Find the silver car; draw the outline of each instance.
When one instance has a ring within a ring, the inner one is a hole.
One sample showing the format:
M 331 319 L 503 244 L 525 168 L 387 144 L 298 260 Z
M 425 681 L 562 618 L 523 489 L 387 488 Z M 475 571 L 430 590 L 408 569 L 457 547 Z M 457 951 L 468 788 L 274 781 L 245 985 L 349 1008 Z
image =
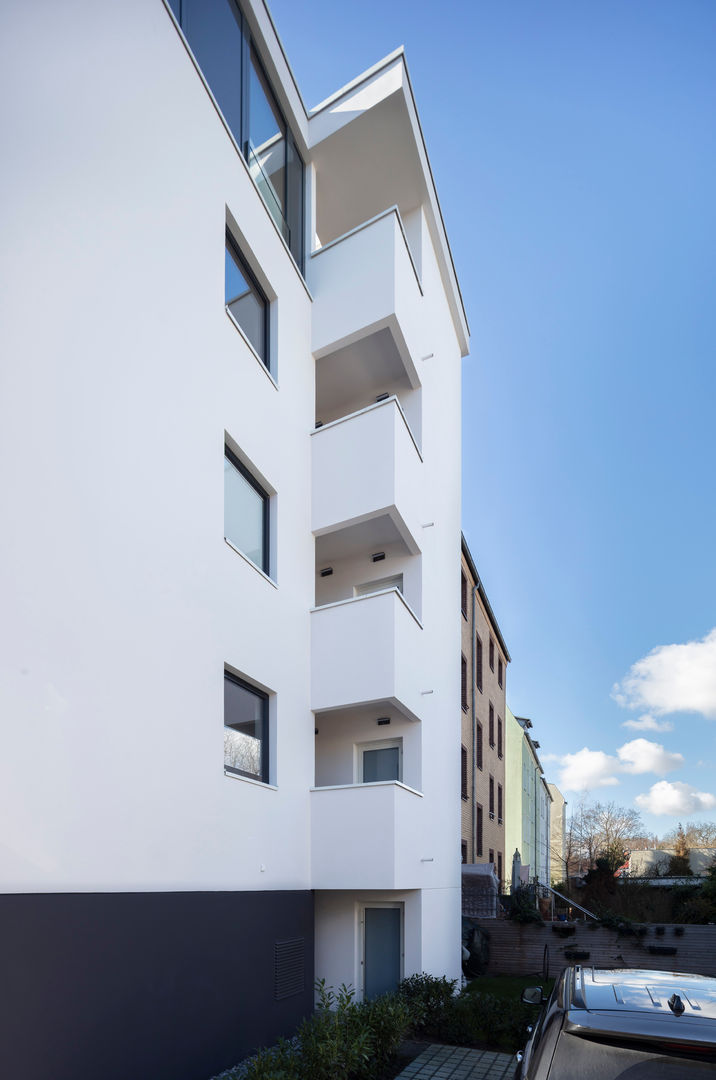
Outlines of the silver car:
M 683 1080 L 716 1078 L 716 978 L 696 975 L 638 969 L 601 969 L 577 965 L 568 968 L 560 975 L 523 1052 L 518 1054 L 515 1080 Z M 541 987 L 525 989 L 522 1000 L 535 1005 L 543 1004 Z

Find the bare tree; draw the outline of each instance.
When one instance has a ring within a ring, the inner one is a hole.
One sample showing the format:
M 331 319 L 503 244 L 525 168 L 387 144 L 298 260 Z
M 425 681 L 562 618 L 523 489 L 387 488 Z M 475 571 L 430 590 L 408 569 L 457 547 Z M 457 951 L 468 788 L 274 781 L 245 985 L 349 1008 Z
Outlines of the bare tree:
M 716 847 L 716 822 L 700 822 L 688 824 L 684 829 L 680 824 L 668 832 L 654 845 L 663 848 L 676 848 L 682 833 L 688 848 L 705 847 Z
M 597 858 L 605 857 L 616 868 L 622 860 L 624 851 L 628 850 L 630 837 L 643 835 L 644 829 L 640 814 L 636 811 L 613 803 L 591 803 L 584 797 L 577 805 L 570 821 L 567 832 L 571 833 L 574 850 L 573 862 L 578 864 L 578 872 L 585 872 L 595 866 Z

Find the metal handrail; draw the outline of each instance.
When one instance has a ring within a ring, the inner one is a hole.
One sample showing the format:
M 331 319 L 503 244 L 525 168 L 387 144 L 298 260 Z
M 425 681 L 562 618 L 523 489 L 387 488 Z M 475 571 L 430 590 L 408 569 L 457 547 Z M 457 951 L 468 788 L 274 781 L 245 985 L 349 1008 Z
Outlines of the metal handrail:
M 598 916 L 588 910 L 569 897 L 565 896 L 550 886 L 536 881 L 536 885 L 549 891 L 553 896 L 557 896 L 571 906 L 575 907 L 589 917 L 598 922 L 599 921 Z

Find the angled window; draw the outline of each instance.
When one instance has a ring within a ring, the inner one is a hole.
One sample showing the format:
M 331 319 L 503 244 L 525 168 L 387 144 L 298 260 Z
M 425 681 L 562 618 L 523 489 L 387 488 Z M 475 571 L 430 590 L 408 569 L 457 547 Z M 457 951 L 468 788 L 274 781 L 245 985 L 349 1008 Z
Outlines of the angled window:
M 497 876 L 500 883 L 502 882 L 503 866 L 503 857 L 501 852 L 498 852 L 497 857 Z
M 493 849 L 489 849 L 489 857 L 488 861 L 494 864 L 494 851 Z
M 478 769 L 482 770 L 483 766 L 483 729 L 481 724 L 477 722 L 476 729 L 476 761 Z
M 467 605 L 468 585 L 466 576 L 463 571 L 461 574 L 461 610 L 463 617 L 467 619 Z
M 495 788 L 493 776 L 489 776 L 489 815 L 491 820 L 494 819 L 495 801 Z
M 269 495 L 261 486 L 228 447 L 225 447 L 224 468 L 224 535 L 227 540 L 265 573 L 269 574 Z
M 503 662 L 501 657 L 498 657 L 498 684 L 502 689 L 503 683 Z
M 483 857 L 483 807 L 479 804 L 477 807 L 477 835 L 476 839 L 477 853 L 477 857 Z
M 461 862 L 465 865 L 467 862 L 468 850 L 468 846 L 466 842 L 462 840 L 461 845 Z
M 227 232 L 225 254 L 225 306 L 267 368 L 269 367 L 269 303 L 231 236 Z
M 217 104 L 268 210 L 302 273 L 304 261 L 303 239 L 305 194 L 304 165 L 292 133 L 282 113 L 251 36 L 250 29 L 235 0 L 169 0 L 172 9 Z
M 497 726 L 497 747 L 498 757 L 501 758 L 503 757 L 503 724 L 502 720 L 498 715 Z
M 264 782 L 268 782 L 268 696 L 229 672 L 224 671 L 224 767 L 226 771 Z
M 465 746 L 461 746 L 461 797 L 464 801 L 468 799 L 468 754 Z
M 502 824 L 503 818 L 503 790 L 502 785 L 498 784 L 498 797 L 497 804 L 498 824 Z
M 476 682 L 478 690 L 481 692 L 483 691 L 483 649 L 482 642 L 479 636 L 476 635 Z
M 491 702 L 489 705 L 489 744 L 491 748 L 494 748 L 495 742 L 494 708 Z
M 490 636 L 489 643 L 489 664 L 490 668 L 494 673 L 494 667 L 495 645 L 494 640 Z

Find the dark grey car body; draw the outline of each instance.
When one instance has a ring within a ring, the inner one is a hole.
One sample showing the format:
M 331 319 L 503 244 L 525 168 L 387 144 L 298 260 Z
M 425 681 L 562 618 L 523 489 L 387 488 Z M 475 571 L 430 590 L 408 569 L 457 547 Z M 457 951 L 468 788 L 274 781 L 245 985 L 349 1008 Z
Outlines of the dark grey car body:
M 716 978 L 678 973 L 644 970 L 600 969 L 578 965 L 566 969 L 558 979 L 522 1054 L 518 1055 L 516 1080 L 683 1080 L 716 1078 Z

